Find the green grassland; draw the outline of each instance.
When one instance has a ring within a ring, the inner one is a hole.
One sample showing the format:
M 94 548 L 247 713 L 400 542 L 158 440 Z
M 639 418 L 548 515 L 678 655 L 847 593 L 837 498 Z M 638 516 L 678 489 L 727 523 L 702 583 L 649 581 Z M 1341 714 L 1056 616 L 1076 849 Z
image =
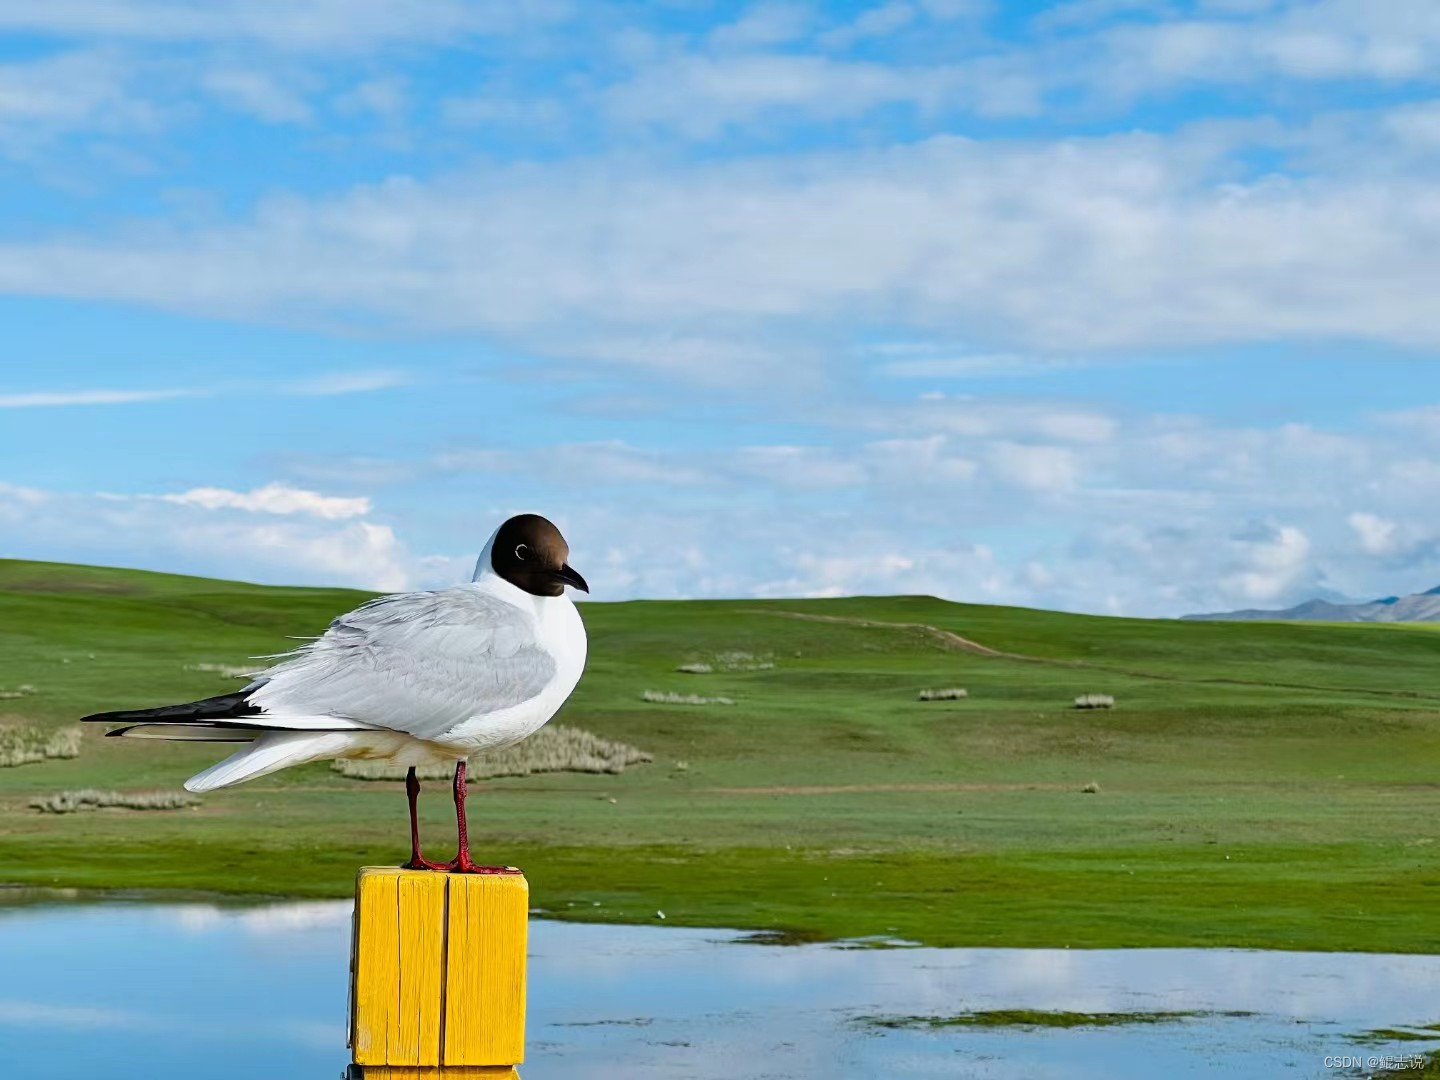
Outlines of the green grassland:
M 950 603 L 923 596 L 824 600 L 640 602 L 582 605 L 592 647 L 588 671 L 559 721 L 647 749 L 656 760 L 618 775 L 547 774 L 474 784 L 470 821 L 476 858 L 524 866 L 536 906 L 566 918 L 723 926 L 778 930 L 795 939 L 875 936 L 949 945 L 1108 946 L 1206 945 L 1433 952 L 1440 932 L 1440 635 L 1429 627 L 1146 621 Z M 347 780 L 318 763 L 207 796 L 198 808 L 157 813 L 38 814 L 28 800 L 67 788 L 170 789 L 219 755 L 214 747 L 114 740 L 87 729 L 80 757 L 0 769 L 0 882 L 78 886 L 198 889 L 291 896 L 346 896 L 357 864 L 398 862 L 406 855 L 405 800 L 400 783 Z M 92 711 L 202 697 L 239 685 L 193 664 L 231 664 L 286 649 L 365 597 L 345 590 L 268 587 L 120 570 L 0 560 L 0 689 L 33 684 L 34 694 L 0 702 L 0 720 L 60 725 Z M 437 782 L 421 798 L 430 853 L 448 856 L 452 840 L 448 792 Z M 774 668 L 692 675 L 674 668 L 736 649 L 770 658 Z M 643 689 L 729 697 L 734 705 L 684 706 L 641 703 Z M 1070 702 L 1085 691 L 1115 695 L 1114 710 L 1076 711 Z M 917 702 L 921 688 L 965 686 L 967 700 Z

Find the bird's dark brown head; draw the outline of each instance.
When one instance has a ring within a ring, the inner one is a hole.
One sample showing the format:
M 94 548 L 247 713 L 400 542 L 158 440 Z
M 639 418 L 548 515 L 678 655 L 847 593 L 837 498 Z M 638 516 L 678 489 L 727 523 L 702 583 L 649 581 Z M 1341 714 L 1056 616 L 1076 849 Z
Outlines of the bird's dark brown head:
M 569 548 L 558 528 L 544 517 L 532 513 L 511 517 L 498 530 L 492 546 L 491 561 L 495 573 L 524 591 L 537 596 L 561 596 L 567 584 L 586 592 L 590 591 L 584 578 L 567 564 Z

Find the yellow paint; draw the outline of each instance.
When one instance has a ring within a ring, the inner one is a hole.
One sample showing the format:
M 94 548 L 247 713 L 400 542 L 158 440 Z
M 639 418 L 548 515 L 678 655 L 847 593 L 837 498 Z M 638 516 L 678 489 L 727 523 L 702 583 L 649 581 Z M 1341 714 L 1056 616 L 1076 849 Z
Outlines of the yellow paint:
M 351 1042 L 355 1062 L 366 1067 L 364 1076 L 403 1080 L 412 1076 L 456 1078 L 510 1076 L 508 1067 L 523 1060 L 528 885 L 522 875 L 460 875 L 369 866 L 360 871 L 357 881 L 351 996 Z M 413 1068 L 376 1071 L 376 1066 Z
M 391 1033 L 398 1025 L 397 963 L 398 959 L 398 874 L 367 868 L 361 871 L 358 879 L 354 917 L 355 923 L 352 963 L 352 1000 L 354 1011 L 351 1043 L 355 1060 L 363 1064 L 385 1064 L 389 1058 Z
M 523 1061 L 524 1045 L 526 940 L 528 913 L 528 884 L 522 875 L 486 875 L 455 880 L 450 889 L 443 1059 L 446 1063 L 469 1064 L 516 1063 Z
M 492 1080 L 519 1080 L 519 1074 L 513 1066 L 466 1066 L 432 1067 L 369 1065 L 363 1067 L 361 1073 L 363 1080 Z
M 398 961 L 398 1023 L 391 1041 L 391 1052 L 386 1063 L 394 1065 L 432 1065 L 437 1064 L 441 1033 L 441 1011 L 437 1006 L 441 999 L 445 958 L 445 914 L 447 889 L 445 877 L 433 872 L 410 872 L 398 876 L 397 919 L 399 928 Z

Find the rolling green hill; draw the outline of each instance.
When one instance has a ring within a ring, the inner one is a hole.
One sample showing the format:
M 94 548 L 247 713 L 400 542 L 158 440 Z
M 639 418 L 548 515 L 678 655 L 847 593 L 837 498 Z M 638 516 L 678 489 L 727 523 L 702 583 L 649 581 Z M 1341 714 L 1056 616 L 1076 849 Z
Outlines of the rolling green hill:
M 472 788 L 471 827 L 476 858 L 523 865 L 537 906 L 569 918 L 672 922 L 781 930 L 800 938 L 881 935 L 948 945 L 1221 945 L 1431 952 L 1439 939 L 1440 637 L 1433 626 L 1189 622 L 1113 619 L 895 597 L 819 600 L 640 602 L 581 605 L 591 638 L 590 669 L 558 721 L 639 746 L 656 759 L 617 776 L 562 773 L 489 781 Z M 316 764 L 207 796 L 197 809 L 38 814 L 28 800 L 69 788 L 170 789 L 219 755 L 214 748 L 107 739 L 87 729 L 80 757 L 0 769 L 0 882 L 346 896 L 356 865 L 405 857 L 405 801 L 400 783 L 352 781 Z M 286 649 L 365 597 L 349 590 L 279 588 L 113 569 L 0 560 L 0 692 L 31 685 L 35 692 L 0 701 L 0 724 L 65 725 L 87 712 L 200 697 L 237 686 L 211 668 Z M 453 841 L 445 785 L 431 783 L 422 797 L 429 853 L 443 855 Z M 641 702 L 645 689 L 732 699 L 733 704 L 670 705 Z M 965 700 L 917 702 L 922 688 L 966 687 Z M 1075 710 L 1075 695 L 1113 694 L 1114 710 Z M 710 663 L 710 674 L 677 672 L 690 663 Z

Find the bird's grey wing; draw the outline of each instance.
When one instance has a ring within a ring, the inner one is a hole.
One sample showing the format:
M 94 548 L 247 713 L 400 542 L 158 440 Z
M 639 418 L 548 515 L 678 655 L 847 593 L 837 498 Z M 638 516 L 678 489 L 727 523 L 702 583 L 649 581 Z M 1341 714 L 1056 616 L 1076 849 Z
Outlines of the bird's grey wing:
M 550 654 L 536 643 L 533 622 L 525 612 L 500 599 L 466 586 L 382 597 L 336 619 L 324 634 L 266 672 L 250 700 L 270 714 L 338 716 L 428 739 L 441 736 L 470 717 L 509 708 L 537 696 L 553 677 L 557 666 Z

